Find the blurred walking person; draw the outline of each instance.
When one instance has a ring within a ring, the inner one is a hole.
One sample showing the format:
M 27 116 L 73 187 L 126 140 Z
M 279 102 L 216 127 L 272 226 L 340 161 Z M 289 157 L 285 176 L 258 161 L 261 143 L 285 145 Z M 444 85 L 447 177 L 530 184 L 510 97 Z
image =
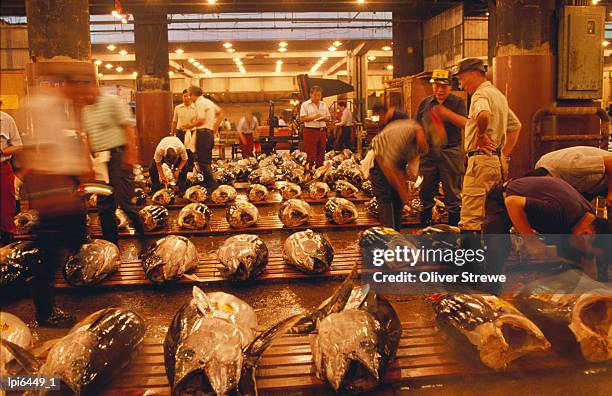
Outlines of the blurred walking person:
M 22 148 L 22 141 L 14 119 L 7 113 L 0 111 L 0 186 L 1 190 L 0 195 L 0 246 L 10 243 L 13 239 L 15 231 L 15 226 L 13 221 L 16 211 L 15 177 L 11 162 L 12 156 Z M 0 100 L 0 108 L 2 103 Z
M 243 158 L 253 157 L 254 133 L 259 125 L 258 121 L 253 113 L 248 113 L 240 119 L 238 126 L 239 137 L 241 150 Z

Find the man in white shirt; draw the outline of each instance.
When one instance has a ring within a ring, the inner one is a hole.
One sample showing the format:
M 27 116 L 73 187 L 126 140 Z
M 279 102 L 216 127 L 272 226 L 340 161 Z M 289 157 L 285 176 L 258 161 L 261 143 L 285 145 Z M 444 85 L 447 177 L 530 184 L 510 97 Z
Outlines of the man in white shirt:
M 171 134 L 177 136 L 181 142 L 185 143 L 185 137 L 187 130 L 185 126 L 192 123 L 196 117 L 196 108 L 194 103 L 192 103 L 189 92 L 185 89 L 182 96 L 183 102 L 175 107 L 173 116 Z
M 165 176 L 161 165 L 165 163 L 169 166 L 174 169 L 173 177 L 177 182 L 179 189 L 179 195 L 183 196 L 186 189 L 186 181 L 188 169 L 187 165 L 188 159 L 187 151 L 185 147 L 178 137 L 173 136 L 169 136 L 162 139 L 158 145 L 155 151 L 152 163 L 149 170 L 152 183 L 153 190 L 156 191 L 162 188 L 162 185 L 166 185 L 168 181 Z
M 253 136 L 254 132 L 259 125 L 257 119 L 253 113 L 248 113 L 240 119 L 238 126 L 239 137 L 241 150 L 243 158 L 252 157 L 253 155 Z
M 202 96 L 203 92 L 200 87 L 192 86 L 189 89 L 192 101 L 195 101 L 196 111 L 196 119 L 185 127 L 188 129 L 196 128 L 196 132 L 192 138 L 192 140 L 195 136 L 195 145 L 197 160 L 205 179 L 204 183 L 206 187 L 210 192 L 217 188 L 217 184 L 214 178 L 211 165 L 212 163 L 212 154 L 214 146 L 215 131 L 217 131 L 222 119 L 223 114 L 223 110 L 212 101 Z
M 21 138 L 14 119 L 7 113 L 0 111 L 0 186 L 2 191 L 0 193 L 0 202 L 1 206 L 0 215 L 0 245 L 6 244 L 12 241 L 12 237 L 15 231 L 15 226 L 13 220 L 16 213 L 16 198 L 14 184 L 14 175 L 11 160 L 12 155 L 21 149 L 22 145 Z
M 351 149 L 352 134 L 352 130 L 354 123 L 353 114 L 348 108 L 346 102 L 342 101 L 343 102 L 338 102 L 338 108 L 341 113 L 341 117 L 340 121 L 336 125 L 336 138 L 334 146 L 334 149 L 339 151 L 346 148 L 347 149 Z
M 330 113 L 328 107 L 322 100 L 322 88 L 318 86 L 313 86 L 310 90 L 310 100 L 305 101 L 301 106 L 300 115 L 300 121 L 304 122 L 303 139 L 304 150 L 307 154 L 307 161 L 311 164 L 315 164 L 319 166 L 323 165 L 326 143 L 326 121 L 330 119 Z

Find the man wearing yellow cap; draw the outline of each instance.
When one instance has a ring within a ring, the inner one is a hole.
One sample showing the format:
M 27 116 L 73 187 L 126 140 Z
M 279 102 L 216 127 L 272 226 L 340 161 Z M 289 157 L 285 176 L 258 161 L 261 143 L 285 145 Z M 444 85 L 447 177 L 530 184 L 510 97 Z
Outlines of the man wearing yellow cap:
M 424 177 L 420 192 L 420 197 L 423 204 L 420 221 L 423 228 L 431 224 L 434 198 L 437 194 L 439 182 L 442 182 L 445 198 L 445 204 L 449 217 L 448 221 L 450 225 L 457 226 L 460 220 L 461 200 L 461 189 L 465 167 L 464 152 L 462 146 L 462 128 L 464 124 L 464 117 L 467 117 L 465 100 L 451 93 L 451 78 L 448 70 L 434 70 L 430 82 L 433 88 L 433 95 L 425 98 L 420 104 L 415 118 L 425 127 L 431 124 L 430 119 L 440 114 L 439 107 L 444 107 L 451 116 L 442 118 L 447 138 L 442 144 L 431 144 L 429 153 L 421 157 L 420 174 Z M 453 113 L 461 117 L 452 117 Z

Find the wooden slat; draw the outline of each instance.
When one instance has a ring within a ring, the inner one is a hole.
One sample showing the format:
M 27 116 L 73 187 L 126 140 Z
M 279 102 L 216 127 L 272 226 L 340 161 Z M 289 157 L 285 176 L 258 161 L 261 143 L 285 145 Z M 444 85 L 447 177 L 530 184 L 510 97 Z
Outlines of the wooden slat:
M 403 332 L 396 358 L 388 370 L 384 383 L 397 385 L 408 384 L 428 384 L 459 375 L 485 375 L 495 373 L 481 364 L 455 352 L 447 342 L 444 336 L 434 323 L 402 323 Z M 299 335 L 285 335 L 274 342 L 264 354 L 257 368 L 257 383 L 260 391 L 296 391 L 319 392 L 329 390 L 329 385 L 316 378 L 312 361 L 309 336 Z M 109 385 L 102 395 L 139 394 L 170 395 L 170 390 L 166 379 L 162 344 L 158 339 L 147 338 L 139 354 L 124 373 Z M 507 372 L 550 370 L 578 366 L 583 367 L 592 366 L 582 362 L 575 362 L 554 352 L 546 352 L 524 357 L 510 364 Z

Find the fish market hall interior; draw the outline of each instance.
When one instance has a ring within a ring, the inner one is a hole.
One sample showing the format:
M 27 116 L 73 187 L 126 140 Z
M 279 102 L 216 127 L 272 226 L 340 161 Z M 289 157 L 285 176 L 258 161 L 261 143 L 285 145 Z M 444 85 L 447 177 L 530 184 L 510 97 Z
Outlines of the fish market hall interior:
M 609 134 L 612 100 L 612 0 L 199 0 L 3 0 L 0 5 L 0 202 L 0 394 L 43 393 L 97 395 L 327 395 L 356 393 L 378 395 L 609 395 L 612 388 L 612 221 L 612 147 Z

